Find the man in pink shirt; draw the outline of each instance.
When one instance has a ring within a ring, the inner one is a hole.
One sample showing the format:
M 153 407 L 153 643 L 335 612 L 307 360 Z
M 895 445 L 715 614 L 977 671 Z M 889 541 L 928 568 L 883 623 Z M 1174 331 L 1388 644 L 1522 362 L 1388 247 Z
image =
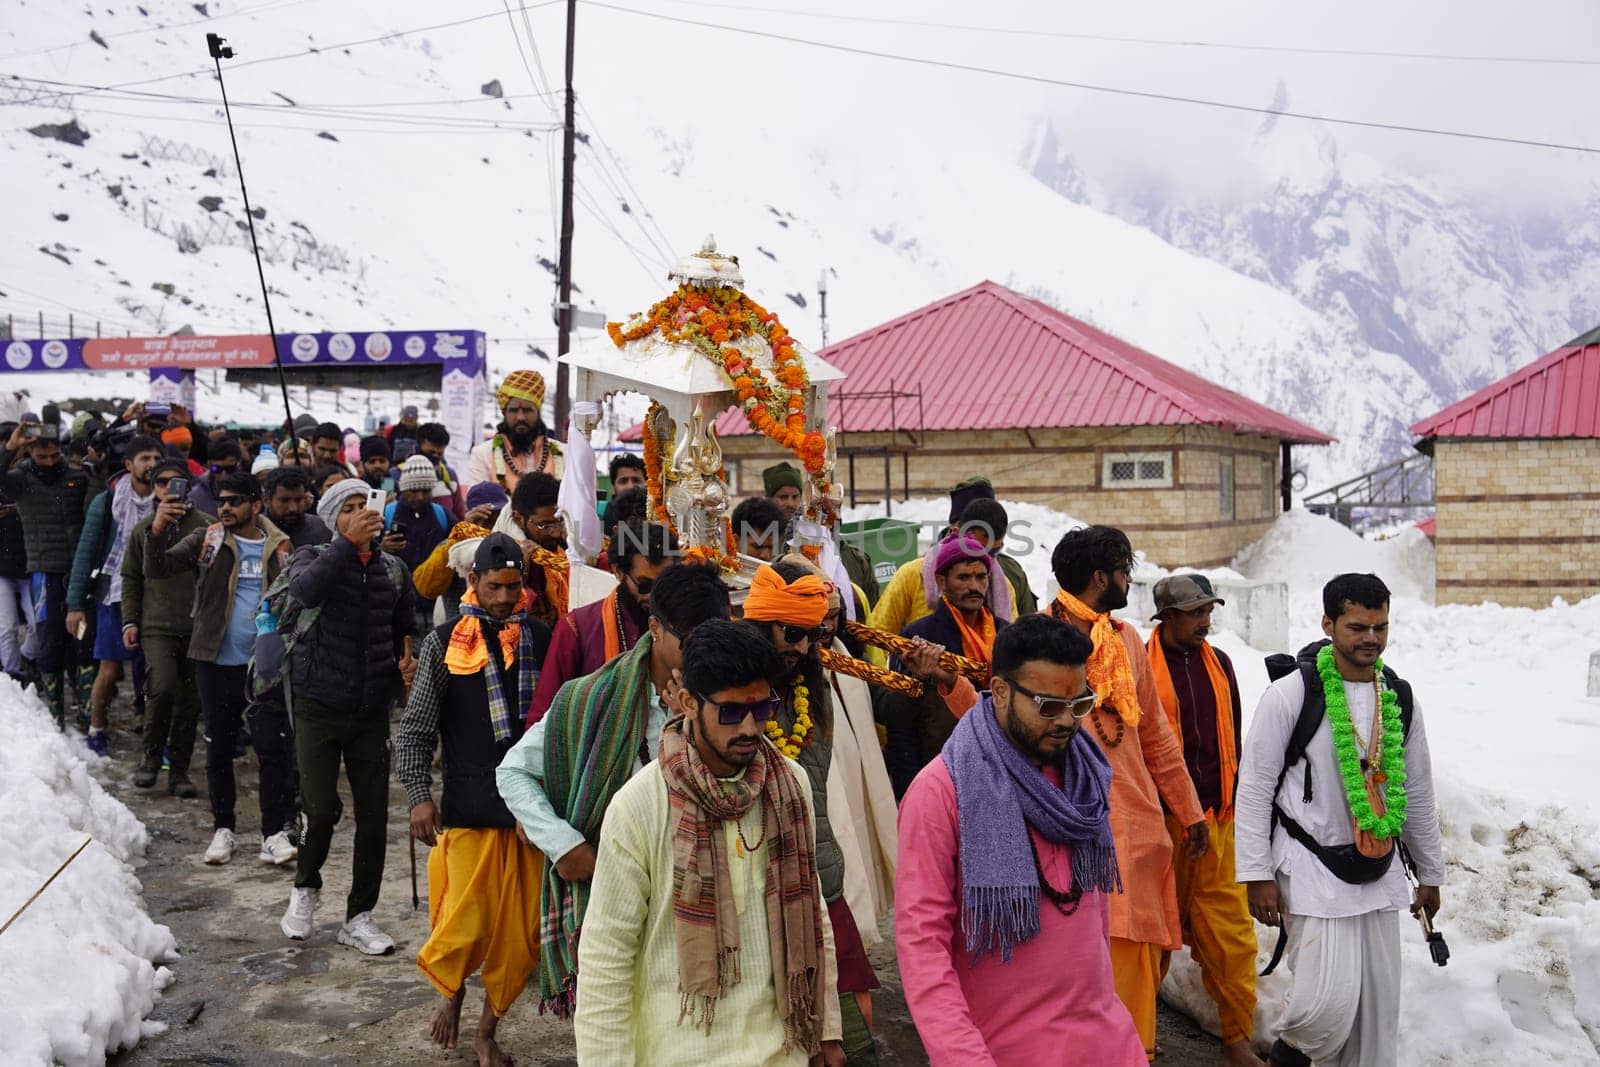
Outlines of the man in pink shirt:
M 1113 984 L 1108 938 L 1108 894 L 1122 891 L 1109 817 L 1111 770 L 1104 753 L 1078 729 L 1097 701 L 1085 678 L 1092 642 L 1068 625 L 1047 616 L 1030 614 L 1000 632 L 994 642 L 992 686 L 960 720 L 940 756 L 922 769 L 903 799 L 899 818 L 900 852 L 896 881 L 896 944 L 905 996 L 933 1066 L 998 1067 L 1016 1064 L 1144 1067 L 1144 1046 Z

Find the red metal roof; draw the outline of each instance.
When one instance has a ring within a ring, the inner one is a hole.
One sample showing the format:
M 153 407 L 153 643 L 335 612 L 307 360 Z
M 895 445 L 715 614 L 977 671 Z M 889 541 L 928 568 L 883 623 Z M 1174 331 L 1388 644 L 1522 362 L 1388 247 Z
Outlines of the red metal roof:
M 833 345 L 819 353 L 850 376 L 831 391 L 830 422 L 852 432 L 916 427 L 915 399 L 889 398 L 848 399 L 853 395 L 921 388 L 921 426 L 929 431 L 1153 425 L 1212 425 L 1295 443 L 1327 444 L 1331 437 L 1090 326 L 1058 310 L 989 281 L 984 282 Z M 751 432 L 740 411 L 730 410 L 719 419 L 717 430 L 724 436 Z
M 1410 427 L 1413 433 L 1423 437 L 1514 438 L 1600 438 L 1600 331 L 1593 331 Z

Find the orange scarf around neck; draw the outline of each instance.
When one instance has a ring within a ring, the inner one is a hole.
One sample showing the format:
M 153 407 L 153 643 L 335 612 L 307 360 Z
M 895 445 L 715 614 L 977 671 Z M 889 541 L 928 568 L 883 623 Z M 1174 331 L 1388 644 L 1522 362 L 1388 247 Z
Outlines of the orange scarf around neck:
M 450 673 L 458 676 L 478 673 L 488 665 L 488 647 L 484 637 L 481 620 L 467 615 L 461 615 L 452 629 L 444 657 L 445 666 Z M 516 654 L 521 633 L 521 623 L 508 623 L 500 627 L 498 633 L 502 667 L 509 667 Z M 529 605 L 528 592 L 524 590 L 514 613 L 527 612 Z M 478 606 L 476 594 L 470 587 L 462 598 L 461 603 Z
M 1206 642 L 1201 647 L 1201 656 L 1213 691 L 1216 709 L 1216 728 L 1219 759 L 1221 808 L 1216 814 L 1219 820 L 1232 818 L 1234 786 L 1237 773 L 1237 754 L 1235 748 L 1231 690 L 1226 673 L 1214 649 Z M 1162 627 L 1159 623 L 1147 643 L 1153 678 L 1163 707 L 1181 750 L 1183 745 L 1183 730 L 1180 717 L 1180 704 L 1160 639 Z
M 1093 623 L 1090 634 L 1094 649 L 1087 663 L 1087 675 L 1090 686 L 1100 698 L 1101 706 L 1112 708 L 1129 726 L 1137 727 L 1143 712 L 1127 648 L 1119 630 L 1108 613 L 1096 612 L 1076 597 L 1061 590 L 1050 607 L 1050 614 L 1071 624 L 1074 619 Z
M 993 614 L 987 607 L 983 608 L 978 625 L 974 627 L 968 624 L 962 611 L 945 600 L 945 604 L 961 636 L 962 644 L 962 655 L 987 665 L 992 663 L 992 651 L 996 636 L 996 626 Z

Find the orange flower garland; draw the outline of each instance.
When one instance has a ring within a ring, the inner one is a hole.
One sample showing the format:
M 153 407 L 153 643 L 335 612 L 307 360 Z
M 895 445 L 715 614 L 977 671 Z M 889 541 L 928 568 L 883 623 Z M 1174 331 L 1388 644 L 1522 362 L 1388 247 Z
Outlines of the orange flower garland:
M 651 510 L 655 521 L 663 525 L 671 526 L 664 500 L 663 470 L 659 444 L 648 428 L 660 405 L 653 400 L 646 417 L 643 438 L 643 460 L 645 467 Z
M 681 287 L 628 324 L 607 323 L 608 333 L 618 347 L 658 332 L 665 340 L 690 344 L 722 367 L 751 426 L 790 451 L 813 476 L 821 473 L 826 465 L 826 441 L 820 432 L 805 430 L 805 402 L 808 377 L 793 340 L 776 315 L 757 305 L 738 289 Z M 745 337 L 759 337 L 767 342 L 774 356 L 771 376 L 751 364 L 735 342 Z

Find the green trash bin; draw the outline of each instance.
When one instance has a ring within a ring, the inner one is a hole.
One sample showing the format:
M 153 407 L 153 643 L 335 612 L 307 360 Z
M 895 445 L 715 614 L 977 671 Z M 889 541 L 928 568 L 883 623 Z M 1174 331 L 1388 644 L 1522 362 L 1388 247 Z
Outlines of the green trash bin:
M 918 557 L 920 524 L 889 517 L 880 517 L 857 522 L 844 522 L 839 525 L 839 538 L 855 545 L 865 553 L 873 565 L 875 575 L 881 586 L 888 584 L 900 566 Z

